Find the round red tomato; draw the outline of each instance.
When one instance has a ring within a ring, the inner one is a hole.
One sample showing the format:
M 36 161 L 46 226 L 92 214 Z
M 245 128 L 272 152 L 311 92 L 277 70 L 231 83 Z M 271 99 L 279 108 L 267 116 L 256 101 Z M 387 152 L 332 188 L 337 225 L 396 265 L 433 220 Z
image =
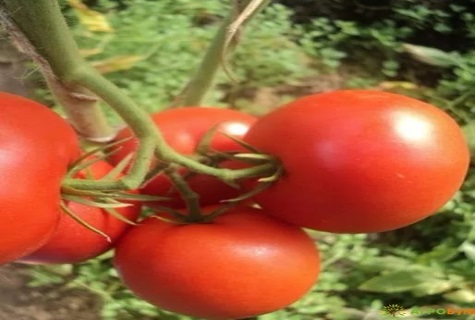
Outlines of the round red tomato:
M 169 109 L 152 115 L 153 120 L 170 146 L 177 151 L 186 155 L 193 155 L 200 141 L 209 130 L 219 124 L 217 131 L 210 144 L 211 148 L 222 152 L 239 150 L 240 148 L 238 144 L 221 133 L 232 136 L 239 139 L 243 137 L 251 125 L 256 121 L 255 117 L 235 110 L 204 107 L 189 107 L 183 108 Z M 239 194 L 237 190 L 212 177 L 204 175 L 194 175 L 189 178 L 189 186 L 200 195 L 200 202 L 202 206 L 217 204 L 221 200 L 235 197 Z M 178 208 L 182 208 L 186 206 L 177 191 L 172 189 L 172 184 L 166 176 L 160 174 L 142 188 L 142 193 L 152 195 L 169 197 L 171 201 L 149 202 L 145 204 L 152 206 L 157 205 Z M 117 151 L 108 160 L 115 165 L 126 156 L 136 150 L 138 143 L 137 139 L 130 139 L 115 147 Z M 128 127 L 120 131 L 115 140 L 119 141 L 132 136 L 132 132 Z M 233 167 L 231 163 L 225 163 L 229 167 Z
M 0 214 L 0 264 L 9 262 L 34 251 L 47 241 L 55 229 L 60 217 L 60 190 L 61 182 L 70 164 L 80 153 L 76 134 L 73 129 L 58 115 L 39 103 L 17 96 L 0 92 L 0 201 L 2 208 Z
M 254 316 L 283 308 L 302 297 L 316 281 L 319 271 L 319 256 L 314 242 L 299 228 L 263 214 L 257 209 L 240 207 L 232 210 L 219 217 L 212 223 L 194 224 L 176 224 L 149 217 L 125 235 L 117 244 L 114 264 L 126 286 L 143 299 L 163 309 L 195 317 L 207 319 L 237 319 Z
M 111 241 L 82 225 L 66 214 L 63 215 L 55 232 L 46 244 L 31 254 L 19 260 L 18 262 L 31 263 L 62 264 L 60 263 L 79 263 L 95 257 L 111 249 L 117 240 L 131 225 L 118 219 L 103 209 L 74 202 L 67 202 L 68 208 L 90 225 L 100 230 L 109 236 Z M 98 161 L 93 164 L 84 171 L 79 173 L 76 178 L 83 179 L 87 177 L 85 171 L 95 179 L 99 179 L 103 177 L 114 168 L 105 161 Z M 131 221 L 136 221 L 139 216 L 141 211 L 140 204 L 133 204 L 132 206 L 116 208 L 116 212 Z
M 273 215 L 300 226 L 325 231 L 341 233 L 379 232 L 399 228 L 416 222 L 434 213 L 450 199 L 462 184 L 469 164 L 469 154 L 466 142 L 456 122 L 443 111 L 429 104 L 402 95 L 370 90 L 345 90 L 307 96 L 290 103 L 261 118 L 246 135 L 245 141 L 259 149 L 280 158 L 285 172 L 283 176 L 269 188 L 255 197 L 255 201 Z

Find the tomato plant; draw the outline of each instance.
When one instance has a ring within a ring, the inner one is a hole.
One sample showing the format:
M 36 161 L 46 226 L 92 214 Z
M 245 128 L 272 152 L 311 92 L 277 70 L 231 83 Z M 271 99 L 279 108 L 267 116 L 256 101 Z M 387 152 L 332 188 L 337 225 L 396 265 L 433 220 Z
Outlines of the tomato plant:
M 117 240 L 131 225 L 124 221 L 118 219 L 104 209 L 75 202 L 67 201 L 67 207 L 85 222 L 103 232 L 110 238 L 108 239 L 82 225 L 71 217 L 65 214 L 63 215 L 55 232 L 45 245 L 29 255 L 23 258 L 18 262 L 55 264 L 66 263 L 79 263 L 95 257 L 111 249 Z M 100 160 L 78 173 L 76 177 L 83 179 L 90 175 L 92 178 L 99 179 L 103 177 L 114 168 L 106 162 Z M 140 204 L 134 203 L 127 207 L 115 208 L 116 212 L 128 220 L 132 222 L 136 221 L 139 216 L 141 211 Z
M 152 217 L 148 218 L 125 235 L 118 243 L 114 263 L 124 283 L 136 294 L 143 299 L 163 309 L 205 319 L 235 319 L 253 316 L 273 311 L 284 307 L 294 302 L 306 293 L 316 281 L 319 270 L 319 257 L 314 242 L 299 228 L 263 214 L 257 209 L 246 207 L 234 208 L 211 223 L 193 224 L 184 224 L 168 222 Z
M 469 164 L 469 154 L 466 142 L 456 122 L 443 111 L 429 104 L 402 95 L 370 90 L 346 90 L 308 96 L 290 103 L 264 116 L 253 126 L 245 137 L 245 141 L 264 152 L 276 155 L 280 160 L 285 172 L 275 184 L 254 198 L 270 214 L 298 225 L 323 231 L 356 233 L 363 232 L 378 232 L 399 228 L 416 222 L 434 213 L 452 197 L 462 184 Z
M 169 109 L 152 115 L 153 121 L 160 130 L 168 144 L 177 151 L 186 155 L 193 155 L 202 138 L 217 125 L 216 131 L 209 144 L 209 148 L 222 152 L 239 150 L 238 144 L 225 135 L 229 135 L 241 139 L 257 118 L 235 110 L 204 107 L 190 107 L 183 108 Z M 202 175 L 191 175 L 188 180 L 191 189 L 200 195 L 200 203 L 204 206 L 216 204 L 221 200 L 231 198 L 238 195 L 238 191 L 213 177 Z M 185 203 L 181 198 L 178 192 L 174 190 L 171 181 L 161 173 L 142 188 L 142 192 L 146 194 L 169 197 L 171 201 L 152 202 L 146 204 L 181 208 L 185 207 Z M 128 139 L 116 146 L 116 151 L 110 156 L 109 161 L 115 165 L 126 156 L 136 150 L 138 139 Z M 133 136 L 130 128 L 123 128 L 116 137 L 117 142 Z M 224 166 L 233 167 L 232 163 L 226 162 Z M 187 170 L 182 170 L 182 175 L 186 174 Z
M 77 138 L 72 128 L 58 115 L 44 106 L 31 100 L 5 93 L 0 93 L 0 174 L 1 178 L 0 187 L 0 202 L 2 206 L 0 217 L 0 264 L 8 262 L 28 254 L 37 249 L 46 242 L 56 228 L 60 215 L 60 190 L 61 182 L 68 169 L 68 165 L 78 156 L 79 150 Z

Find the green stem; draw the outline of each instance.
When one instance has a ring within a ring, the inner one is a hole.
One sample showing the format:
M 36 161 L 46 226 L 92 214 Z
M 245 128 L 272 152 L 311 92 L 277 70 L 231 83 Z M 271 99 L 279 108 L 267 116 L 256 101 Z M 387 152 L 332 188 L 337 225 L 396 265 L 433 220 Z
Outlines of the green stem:
M 215 168 L 200 164 L 200 170 L 193 170 L 193 168 L 198 163 L 192 160 L 190 166 L 183 165 L 191 170 L 200 173 L 219 177 L 222 181 L 232 182 L 240 179 L 254 177 L 263 177 L 273 175 L 280 166 L 274 162 L 271 162 L 264 164 L 243 169 L 235 169 Z M 70 188 L 84 190 L 116 190 L 125 189 L 122 185 L 112 181 L 101 181 L 70 178 L 63 180 L 63 186 Z
M 237 170 L 213 168 L 178 153 L 168 145 L 150 117 L 144 110 L 140 108 L 122 91 L 93 68 L 81 57 L 77 46 L 60 11 L 57 1 L 51 0 L 18 0 L 12 1 L 0 0 L 0 18 L 13 38 L 18 42 L 21 48 L 41 65 L 42 72 L 49 79 L 56 79 L 65 91 L 71 88 L 80 88 L 94 94 L 104 101 L 118 113 L 129 126 L 140 142 L 138 148 L 135 159 L 127 175 L 116 181 L 98 181 L 68 178 L 64 180 L 63 185 L 72 188 L 88 190 L 109 190 L 136 189 L 141 185 L 150 167 L 154 154 L 163 162 L 181 165 L 195 172 L 215 176 L 225 181 L 229 181 L 250 176 L 261 176 L 275 171 L 276 165 L 274 161 L 250 168 Z
M 269 0 L 248 0 L 243 4 L 235 0 L 232 10 L 219 29 L 207 50 L 205 55 L 199 66 L 188 83 L 172 104 L 173 107 L 184 106 L 200 106 L 206 94 L 212 86 L 220 66 L 226 63 L 224 57 L 228 58 L 232 50 L 236 48 L 238 41 L 238 32 L 243 25 L 247 21 L 264 6 L 268 4 Z
M 101 143 L 106 143 L 112 140 L 115 136 L 115 132 L 109 124 L 105 115 L 99 105 L 98 99 L 82 88 L 78 87 L 74 88 L 74 93 L 68 88 L 66 88 L 53 79 L 46 79 L 48 86 L 56 99 L 63 109 L 69 122 L 80 136 L 92 142 Z
M 199 195 L 190 188 L 187 183 L 179 173 L 171 167 L 164 170 L 164 172 L 170 179 L 175 187 L 179 192 L 182 198 L 187 204 L 187 209 L 186 222 L 198 222 L 203 220 L 203 217 L 200 206 Z
M 62 15 L 57 2 L 49 0 L 26 0 L 10 1 L 0 0 L 1 17 L 9 32 L 23 50 L 37 61 L 40 65 L 43 73 L 47 79 L 55 79 L 66 91 L 71 88 L 81 88 L 89 91 L 101 98 L 118 112 L 121 117 L 128 123 L 140 142 L 136 158 L 128 175 L 117 181 L 103 181 L 95 182 L 97 189 L 135 189 L 141 184 L 151 163 L 156 144 L 161 144 L 160 151 L 165 152 L 173 152 L 164 141 L 153 122 L 145 111 L 139 108 L 125 94 L 82 59 L 78 47 L 73 38 Z
M 74 40 L 71 36 L 67 25 L 61 14 L 59 6 L 57 1 L 45 0 L 17 0 L 13 1 L 5 0 L 1 0 L 0 3 L 2 9 L 6 12 L 28 40 L 36 51 L 36 53 L 26 52 L 29 54 L 39 54 L 50 66 L 55 75 L 60 79 L 64 79 L 70 74 L 74 74 L 77 67 L 81 65 L 82 59 L 78 52 L 78 47 Z
M 223 45 L 223 53 L 221 57 L 221 63 L 224 71 L 229 78 L 235 82 L 237 82 L 227 63 L 226 57 L 230 50 L 230 49 L 234 47 L 233 42 L 239 33 L 240 30 L 243 25 L 270 2 L 270 0 L 250 0 L 244 1 L 238 0 L 234 0 L 233 3 L 236 14 L 235 20 L 228 26 L 227 35 Z
M 221 59 L 226 41 L 227 29 L 232 22 L 234 17 L 234 13 L 231 13 L 226 19 L 219 29 L 209 47 L 201 63 L 183 90 L 176 98 L 171 107 L 186 106 L 197 106 L 202 105 L 202 102 L 206 94 L 212 86 L 217 73 L 219 69 Z
M 144 110 L 137 107 L 132 100 L 125 95 L 114 85 L 94 70 L 85 66 L 82 70 L 81 74 L 76 74 L 76 81 L 96 94 L 100 97 L 107 103 L 114 108 L 127 123 L 139 139 L 140 143 L 133 166 L 126 176 L 121 180 L 117 182 L 93 182 L 97 188 L 110 188 L 114 189 L 128 187 L 133 189 L 138 187 L 143 180 L 150 166 L 153 154 L 151 154 L 155 148 L 155 155 L 162 161 L 183 166 L 195 172 L 219 177 L 225 181 L 231 181 L 245 177 L 261 175 L 275 169 L 275 164 L 272 160 L 265 164 L 249 168 L 236 170 L 210 167 L 191 158 L 183 155 L 177 152 L 168 145 L 150 117 Z M 79 184 L 86 188 L 87 184 L 83 181 L 77 181 L 78 185 L 70 184 L 74 182 L 66 180 L 65 183 L 72 187 L 79 187 Z

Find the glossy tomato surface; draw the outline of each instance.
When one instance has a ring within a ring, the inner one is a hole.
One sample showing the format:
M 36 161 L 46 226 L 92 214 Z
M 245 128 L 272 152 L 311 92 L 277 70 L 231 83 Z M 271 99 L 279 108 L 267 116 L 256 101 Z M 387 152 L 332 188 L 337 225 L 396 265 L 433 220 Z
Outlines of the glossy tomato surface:
M 370 90 L 346 90 L 313 95 L 296 100 L 262 117 L 251 129 L 245 137 L 245 141 L 265 152 L 275 155 L 281 160 L 285 173 L 273 186 L 256 196 L 255 200 L 271 214 L 298 225 L 319 230 L 342 233 L 378 232 L 399 228 L 416 222 L 434 213 L 446 203 L 460 187 L 466 174 L 469 162 L 469 154 L 466 142 L 456 122 L 443 111 L 429 104 L 402 95 Z
M 46 244 L 31 254 L 16 262 L 46 264 L 79 263 L 95 257 L 111 249 L 119 237 L 123 235 L 131 225 L 113 216 L 105 210 L 97 207 L 93 207 L 71 201 L 67 203 L 67 207 L 83 220 L 92 226 L 100 230 L 109 236 L 110 242 L 103 236 L 85 227 L 71 217 L 64 213 L 55 232 Z M 83 179 L 91 177 L 97 179 L 102 178 L 114 168 L 105 161 L 98 161 L 77 175 L 76 178 Z M 127 207 L 115 209 L 118 214 L 131 221 L 136 221 L 140 214 L 141 210 L 139 202 Z
M 195 317 L 207 319 L 238 319 L 270 312 L 285 307 L 302 297 L 316 281 L 319 271 L 319 256 L 314 242 L 299 228 L 263 214 L 259 210 L 251 208 L 236 208 L 217 218 L 213 223 L 195 224 L 176 224 L 152 218 L 148 218 L 124 236 L 117 245 L 114 264 L 125 284 L 139 297 L 163 309 Z
M 187 155 L 193 155 L 200 141 L 209 130 L 218 125 L 216 133 L 210 143 L 212 149 L 220 151 L 235 151 L 240 149 L 237 143 L 226 137 L 223 133 L 239 139 L 243 137 L 250 127 L 257 119 L 252 116 L 235 110 L 206 107 L 186 107 L 166 110 L 152 115 L 153 120 L 169 145 L 178 152 Z M 238 191 L 212 177 L 204 175 L 194 175 L 189 178 L 189 183 L 192 189 L 200 195 L 200 202 L 202 206 L 206 206 L 215 204 L 222 200 L 238 196 Z M 155 203 L 147 202 L 147 205 L 167 206 L 177 208 L 184 208 L 185 204 L 176 190 L 172 190 L 172 184 L 166 176 L 160 175 L 142 187 L 142 193 L 168 197 L 172 200 Z M 134 152 L 137 147 L 137 139 L 130 139 L 116 146 L 118 152 L 112 154 L 109 160 L 112 164 L 116 164 L 127 155 Z M 119 132 L 115 140 L 119 141 L 132 136 L 132 132 L 128 127 Z M 231 163 L 226 163 L 225 166 L 232 167 Z
M 69 165 L 79 154 L 78 140 L 74 131 L 60 116 L 37 102 L 7 93 L 0 93 L 0 202 L 2 206 L 0 212 L 0 264 L 8 262 L 28 254 L 37 249 L 47 241 L 55 229 L 60 217 L 60 185 Z

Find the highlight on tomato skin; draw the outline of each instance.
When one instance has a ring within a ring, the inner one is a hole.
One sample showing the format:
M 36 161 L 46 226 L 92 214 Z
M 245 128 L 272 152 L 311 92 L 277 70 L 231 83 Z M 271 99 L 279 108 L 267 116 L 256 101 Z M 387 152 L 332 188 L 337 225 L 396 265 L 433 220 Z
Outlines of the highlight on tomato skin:
M 388 231 L 412 224 L 433 214 L 452 198 L 461 186 L 467 173 L 469 162 L 469 150 L 461 130 L 455 121 L 443 111 L 427 103 L 401 95 L 373 90 L 342 90 L 303 97 L 279 108 L 260 118 L 247 133 L 243 140 L 264 152 L 277 156 L 283 164 L 284 175 L 269 188 L 253 198 L 269 214 L 306 228 L 338 233 L 364 233 Z
M 120 220 L 112 215 L 104 209 L 70 201 L 66 201 L 66 206 L 76 215 L 90 225 L 105 233 L 110 239 L 91 230 L 63 212 L 61 219 L 52 237 L 42 246 L 37 250 L 15 262 L 30 264 L 51 264 L 80 263 L 98 256 L 113 248 L 115 243 L 132 225 Z M 90 176 L 96 179 L 102 178 L 114 168 L 104 160 L 98 160 L 91 165 L 74 176 L 79 179 L 83 179 Z M 141 203 L 135 202 L 128 206 L 115 209 L 117 213 L 132 222 L 136 222 L 141 213 Z
M 134 294 L 162 309 L 194 317 L 208 319 L 239 319 L 267 313 L 286 307 L 306 294 L 316 282 L 320 267 L 320 258 L 314 241 L 303 231 L 297 227 L 264 214 L 258 209 L 247 207 L 237 207 L 221 215 L 213 223 L 183 224 L 172 223 L 151 217 L 144 220 L 141 224 L 130 231 L 119 241 L 115 251 L 114 264 L 123 282 Z
M 152 114 L 151 117 L 169 145 L 178 152 L 185 155 L 191 155 L 196 153 L 196 149 L 206 133 L 214 128 L 216 131 L 209 144 L 210 149 L 223 152 L 240 150 L 240 146 L 226 135 L 239 139 L 243 137 L 257 118 L 251 115 L 230 109 L 207 107 L 189 107 L 169 109 Z M 200 205 L 205 206 L 217 204 L 222 200 L 233 198 L 239 196 L 239 191 L 213 177 L 205 175 L 191 175 L 188 180 L 190 186 L 200 197 Z M 186 204 L 181 198 L 180 194 L 174 189 L 170 180 L 165 175 L 160 174 L 140 188 L 142 194 L 167 197 L 171 200 L 156 202 L 147 202 L 146 206 L 155 207 L 161 207 L 166 206 L 174 208 L 185 208 Z M 114 147 L 115 152 L 108 158 L 108 162 L 115 165 L 128 155 L 136 151 L 138 143 L 136 138 L 123 141 Z M 132 131 L 128 128 L 123 128 L 114 140 L 119 141 L 132 137 Z M 226 167 L 234 167 L 229 161 L 218 165 Z M 187 173 L 187 170 L 183 169 L 181 173 L 184 177 Z

